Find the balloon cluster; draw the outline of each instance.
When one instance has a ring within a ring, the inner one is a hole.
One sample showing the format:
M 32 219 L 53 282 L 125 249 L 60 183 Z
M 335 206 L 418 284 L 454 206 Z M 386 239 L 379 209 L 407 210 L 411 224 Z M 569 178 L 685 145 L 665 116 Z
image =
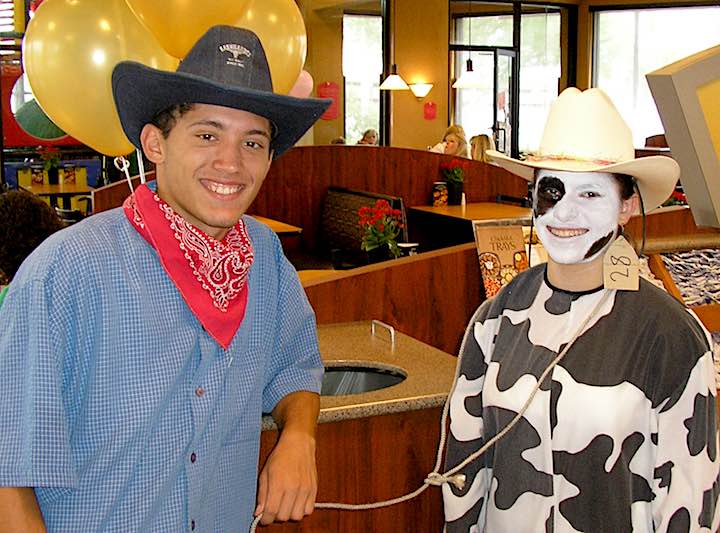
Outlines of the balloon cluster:
M 128 154 L 134 149 L 122 130 L 112 96 L 111 74 L 118 61 L 133 60 L 157 69 L 173 71 L 197 40 L 212 26 L 222 24 L 248 28 L 257 34 L 264 46 L 271 72 L 275 92 L 305 97 L 312 91 L 312 78 L 303 70 L 307 49 L 307 38 L 302 16 L 294 0 L 206 0 L 200 3 L 181 0 L 45 0 L 37 9 L 28 26 L 23 43 L 23 65 L 34 94 L 43 111 L 62 129 L 80 141 L 102 153 L 113 156 Z

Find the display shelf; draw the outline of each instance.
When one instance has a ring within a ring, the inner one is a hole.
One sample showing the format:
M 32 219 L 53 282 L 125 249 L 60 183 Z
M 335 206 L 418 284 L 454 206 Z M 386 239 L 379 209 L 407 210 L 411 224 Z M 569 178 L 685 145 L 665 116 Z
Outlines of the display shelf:
M 648 265 L 654 276 L 660 280 L 668 293 L 684 305 L 685 303 L 679 290 L 675 284 L 670 274 L 665 267 L 661 254 L 652 254 L 648 256 Z
M 686 305 L 678 288 L 669 272 L 665 266 L 662 256 L 659 254 L 652 254 L 648 256 L 648 265 L 651 271 L 663 284 L 668 293 L 684 305 Z M 706 305 L 688 306 L 698 317 L 705 326 L 711 332 L 720 332 L 720 304 L 704 304 Z
M 694 307 L 690 307 L 698 316 L 709 332 L 720 332 L 720 304 L 707 304 Z

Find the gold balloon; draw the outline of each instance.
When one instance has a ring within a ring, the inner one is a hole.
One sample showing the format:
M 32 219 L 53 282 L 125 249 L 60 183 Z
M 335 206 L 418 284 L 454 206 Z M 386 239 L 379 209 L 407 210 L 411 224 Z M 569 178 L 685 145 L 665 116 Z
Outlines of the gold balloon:
M 307 50 L 307 40 L 306 31 L 302 15 L 294 0 L 251 0 L 242 17 L 235 22 L 235 26 L 246 28 L 251 30 L 257 34 L 265 50 L 270 67 L 274 91 L 283 94 L 288 94 L 295 84 L 302 71 L 305 62 Z
M 77 139 L 104 154 L 114 156 L 127 154 L 133 151 L 133 147 L 122 130 L 112 95 L 111 73 L 117 63 L 124 60 L 133 60 L 157 69 L 176 70 L 177 60 L 166 54 L 150 33 L 136 18 L 123 0 L 46 0 L 36 12 L 28 27 L 23 44 L 23 64 L 34 94 L 43 111 L 62 129 Z
M 217 25 L 232 25 L 242 14 L 249 0 L 126 0 L 131 9 L 153 34 L 168 53 L 177 58 L 183 59 L 195 43 L 210 27 Z

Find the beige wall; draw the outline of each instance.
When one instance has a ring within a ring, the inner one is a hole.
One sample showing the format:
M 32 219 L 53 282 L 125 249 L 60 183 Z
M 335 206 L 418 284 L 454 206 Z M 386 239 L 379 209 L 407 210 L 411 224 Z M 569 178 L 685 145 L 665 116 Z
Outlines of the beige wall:
M 332 120 L 319 120 L 313 128 L 309 138 L 304 139 L 306 143 L 311 139 L 313 144 L 328 144 L 332 139 L 343 135 L 344 128 L 343 105 L 342 50 L 342 7 L 326 7 L 322 9 L 316 9 L 317 2 L 307 0 L 299 3 L 305 21 L 308 37 L 308 54 L 305 68 L 313 77 L 315 84 L 315 91 L 320 83 L 328 81 L 336 83 L 340 87 L 338 119 Z
M 391 133 L 391 146 L 424 149 L 440 140 L 447 126 L 448 106 L 448 0 L 391 0 L 391 7 L 396 9 L 397 16 L 396 21 L 395 59 L 399 72 L 408 83 L 419 82 L 429 82 L 434 84 L 433 90 L 423 99 L 419 100 L 409 91 L 394 91 L 391 97 L 392 120 Z M 434 102 L 437 106 L 437 119 L 430 121 L 423 119 L 423 110 L 425 102 Z

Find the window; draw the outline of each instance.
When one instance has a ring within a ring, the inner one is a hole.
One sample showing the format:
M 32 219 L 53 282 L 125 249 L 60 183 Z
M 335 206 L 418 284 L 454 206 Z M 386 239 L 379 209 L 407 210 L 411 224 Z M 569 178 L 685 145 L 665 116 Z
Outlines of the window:
M 645 78 L 645 74 L 697 52 L 720 44 L 720 7 L 683 7 L 605 11 L 597 12 L 594 17 L 595 29 L 593 86 L 601 88 L 607 92 L 632 130 L 635 147 L 645 146 L 645 138 L 664 131 L 653 99 Z
M 519 137 L 519 148 L 522 153 L 537 149 L 550 106 L 558 94 L 558 83 L 561 73 L 561 58 L 560 33 L 561 15 L 557 8 L 523 6 L 521 18 Z M 491 132 L 493 117 L 494 61 L 492 52 L 482 51 L 456 51 L 453 56 L 456 76 L 465 71 L 467 58 L 472 57 L 474 70 L 484 80 L 483 87 L 457 90 L 455 94 L 455 122 L 463 126 L 468 136 Z M 456 17 L 454 44 L 461 45 L 513 47 L 513 16 L 494 14 Z M 500 72 L 501 77 L 507 78 L 509 73 Z M 506 63 L 501 62 L 499 68 L 507 67 Z
M 20 107 L 27 102 L 34 99 L 26 73 L 23 73 L 18 79 L 15 84 L 12 92 L 11 103 L 11 110 L 14 115 Z
M 380 93 L 379 89 L 380 77 L 383 71 L 382 32 L 382 17 L 373 15 L 343 15 L 343 45 L 342 58 L 345 83 L 345 137 L 348 144 L 355 144 L 362 136 L 363 132 L 370 128 L 380 131 Z
M 539 146 L 543 130 L 552 102 L 557 98 L 561 68 L 561 49 L 560 34 L 561 18 L 560 13 L 544 11 L 544 13 L 530 14 L 523 14 L 521 20 L 521 41 L 520 68 L 519 147 L 521 152 L 535 151 Z

